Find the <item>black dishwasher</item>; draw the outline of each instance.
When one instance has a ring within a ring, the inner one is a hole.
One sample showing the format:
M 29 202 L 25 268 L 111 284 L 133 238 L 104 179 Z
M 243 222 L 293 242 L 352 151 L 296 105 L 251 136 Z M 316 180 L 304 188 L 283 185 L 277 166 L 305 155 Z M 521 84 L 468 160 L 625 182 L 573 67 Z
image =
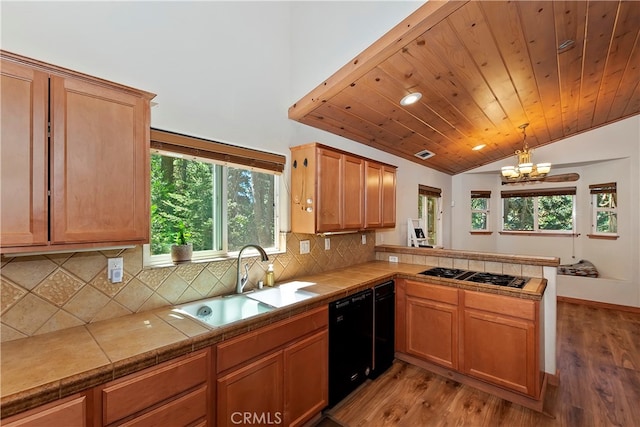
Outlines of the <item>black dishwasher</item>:
M 394 281 L 389 281 L 374 287 L 374 318 L 373 322 L 374 326 L 374 342 L 373 367 L 369 377 L 375 379 L 384 372 L 392 365 L 395 355 L 395 290 Z
M 329 406 L 333 406 L 343 399 L 365 381 L 370 372 L 372 365 L 373 341 L 373 289 L 368 289 L 329 304 Z

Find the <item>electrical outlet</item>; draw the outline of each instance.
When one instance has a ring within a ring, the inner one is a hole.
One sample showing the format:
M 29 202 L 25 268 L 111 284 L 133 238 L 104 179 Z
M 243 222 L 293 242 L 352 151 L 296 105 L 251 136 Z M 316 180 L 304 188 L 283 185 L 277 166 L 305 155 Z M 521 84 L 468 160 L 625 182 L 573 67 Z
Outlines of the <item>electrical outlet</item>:
M 366 243 L 366 234 L 363 234 L 361 237 L 361 241 L 364 246 Z
M 398 263 L 398 257 L 396 256 L 389 256 L 388 261 L 394 263 Z
M 300 241 L 300 254 L 308 254 L 310 251 L 310 241 L 308 240 L 302 240 L 304 241 Z
M 117 258 L 108 258 L 108 279 L 113 283 L 118 283 L 122 282 L 123 278 L 123 260 L 122 256 Z
M 330 250 L 330 238 L 325 238 L 325 250 Z

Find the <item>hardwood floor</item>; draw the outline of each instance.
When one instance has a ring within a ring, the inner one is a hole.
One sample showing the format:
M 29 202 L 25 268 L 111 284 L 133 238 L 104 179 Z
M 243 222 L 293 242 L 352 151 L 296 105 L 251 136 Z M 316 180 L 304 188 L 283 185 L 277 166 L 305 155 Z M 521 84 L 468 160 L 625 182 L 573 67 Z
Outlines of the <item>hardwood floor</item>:
M 556 418 L 549 417 L 405 363 L 398 361 L 384 374 L 373 382 L 368 382 L 342 402 L 328 412 L 334 419 L 349 427 L 364 426 L 529 426 L 533 427 L 554 426 L 580 427 L 587 426 L 618 426 L 631 427 L 640 426 L 640 314 L 562 302 L 558 302 L 558 364 L 560 383 L 558 387 L 549 386 L 544 409 Z

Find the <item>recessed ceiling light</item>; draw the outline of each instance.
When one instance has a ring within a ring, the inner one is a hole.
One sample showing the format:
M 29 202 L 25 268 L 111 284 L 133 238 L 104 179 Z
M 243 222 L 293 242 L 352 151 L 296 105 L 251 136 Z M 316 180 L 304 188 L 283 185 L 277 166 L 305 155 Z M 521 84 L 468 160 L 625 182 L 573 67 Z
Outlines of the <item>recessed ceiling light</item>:
M 400 102 L 401 105 L 405 106 L 413 104 L 419 100 L 422 96 L 422 94 L 418 92 L 417 92 L 404 96 Z
M 472 150 L 477 151 L 482 149 L 486 147 L 486 144 L 481 144 L 474 146 L 472 149 Z

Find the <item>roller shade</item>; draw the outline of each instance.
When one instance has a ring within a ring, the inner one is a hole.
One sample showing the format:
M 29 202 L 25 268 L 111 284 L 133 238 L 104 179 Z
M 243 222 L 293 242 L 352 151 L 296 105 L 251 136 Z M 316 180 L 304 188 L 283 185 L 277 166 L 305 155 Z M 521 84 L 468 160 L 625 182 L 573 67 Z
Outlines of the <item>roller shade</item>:
M 421 195 L 436 197 L 441 197 L 441 189 L 424 185 L 419 185 L 418 193 Z
M 490 198 L 491 196 L 491 191 L 472 190 L 471 193 L 471 198 Z
M 501 198 L 522 197 L 552 196 L 567 195 L 576 195 L 576 187 L 558 187 L 560 188 L 536 189 L 517 190 L 503 191 L 501 193 Z
M 590 191 L 591 194 L 610 193 L 617 193 L 617 183 L 614 182 L 612 183 L 597 184 L 589 185 Z
M 285 156 L 242 147 L 235 146 L 228 144 L 181 134 L 152 128 L 151 131 L 151 148 L 161 150 L 173 152 L 190 156 L 203 158 L 246 166 L 275 172 L 279 173 L 283 172 L 286 160 Z

